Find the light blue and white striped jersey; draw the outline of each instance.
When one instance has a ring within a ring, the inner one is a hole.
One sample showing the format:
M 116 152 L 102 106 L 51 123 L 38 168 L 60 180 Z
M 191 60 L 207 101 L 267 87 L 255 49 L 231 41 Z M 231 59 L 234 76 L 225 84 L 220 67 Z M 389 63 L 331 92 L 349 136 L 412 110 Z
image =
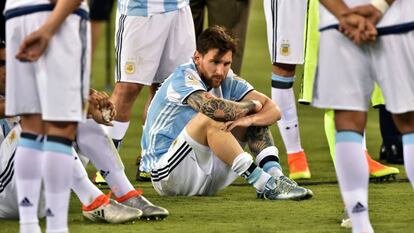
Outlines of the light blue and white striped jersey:
M 189 5 L 189 0 L 118 0 L 118 12 L 124 15 L 133 16 L 149 16 L 158 14 L 162 14 L 168 12 L 175 11 Z
M 173 74 L 167 78 L 156 93 L 149 107 L 146 121 L 141 142 L 143 160 L 141 160 L 140 170 L 150 172 L 160 157 L 167 152 L 171 144 L 197 112 L 190 106 L 186 103 L 188 96 L 198 90 L 207 91 L 207 87 L 198 74 L 192 61 L 178 67 Z M 219 88 L 212 88 L 209 92 L 218 97 L 234 101 L 241 101 L 253 88 L 248 82 L 238 77 L 230 70 L 225 79 Z

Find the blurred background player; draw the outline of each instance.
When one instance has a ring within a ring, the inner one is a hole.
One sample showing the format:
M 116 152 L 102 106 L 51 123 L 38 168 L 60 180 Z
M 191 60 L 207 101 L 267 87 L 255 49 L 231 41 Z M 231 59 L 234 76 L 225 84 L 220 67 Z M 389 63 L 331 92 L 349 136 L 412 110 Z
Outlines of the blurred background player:
M 281 0 L 264 0 L 264 10 L 266 18 L 268 43 L 272 66 L 272 99 L 279 107 L 282 113 L 282 118 L 278 122 L 278 127 L 286 149 L 287 153 L 289 169 L 289 177 L 294 180 L 299 179 L 310 179 L 311 175 L 304 150 L 301 145 L 299 125 L 293 88 L 295 77 L 296 64 L 303 64 L 304 60 L 304 47 L 305 41 L 304 36 L 307 13 L 307 0 L 291 0 L 287 1 Z
M 10 116 L 21 115 L 22 134 L 15 156 L 15 164 L 16 183 L 19 207 L 20 233 L 36 233 L 41 232 L 38 222 L 37 212 L 41 183 L 44 183 L 46 206 L 46 232 L 68 232 L 67 218 L 71 184 L 73 171 L 72 142 L 76 136 L 77 122 L 84 120 L 86 116 L 86 107 L 89 89 L 89 77 L 90 61 L 88 9 L 86 4 L 79 0 L 58 0 L 54 6 L 49 1 L 7 0 L 5 6 L 7 57 L 6 115 Z M 25 92 L 25 98 L 20 98 L 21 92 Z
M 245 43 L 250 9 L 251 0 L 190 0 L 190 5 L 194 21 L 196 37 L 197 38 L 203 30 L 204 22 L 207 12 L 208 26 L 218 25 L 224 27 L 237 38 L 238 38 L 237 51 L 233 56 L 232 68 L 233 72 L 240 75 L 242 66 Z
M 414 72 L 411 59 L 414 52 L 414 46 L 407 41 L 413 41 L 414 35 L 414 17 L 411 13 L 414 8 L 413 2 L 408 1 L 376 0 L 371 2 L 365 1 L 334 1 L 321 1 L 326 8 L 321 8 L 321 34 L 319 54 L 319 67 L 315 87 L 313 104 L 318 107 L 335 109 L 336 141 L 336 170 L 342 196 L 348 213 L 352 221 L 353 232 L 373 232 L 368 213 L 368 164 L 364 156 L 363 133 L 366 122 L 366 113 L 369 103 L 369 97 L 374 88 L 374 82 L 377 82 L 383 92 L 386 108 L 393 113 L 394 120 L 403 137 L 405 166 L 409 179 L 414 187 L 414 162 L 411 157 L 414 152 L 414 106 L 410 100 L 414 99 L 412 76 Z M 369 44 L 361 44 L 369 41 L 376 41 Z M 395 82 L 395 74 L 399 81 Z M 342 34 L 336 30 L 341 30 Z

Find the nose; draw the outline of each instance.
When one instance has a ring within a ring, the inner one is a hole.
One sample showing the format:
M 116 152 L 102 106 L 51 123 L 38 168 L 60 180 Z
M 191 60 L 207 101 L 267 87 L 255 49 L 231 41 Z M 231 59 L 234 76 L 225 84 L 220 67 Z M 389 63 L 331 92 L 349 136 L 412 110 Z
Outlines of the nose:
M 224 65 L 223 64 L 219 64 L 216 68 L 216 75 L 220 75 L 223 76 L 224 74 Z

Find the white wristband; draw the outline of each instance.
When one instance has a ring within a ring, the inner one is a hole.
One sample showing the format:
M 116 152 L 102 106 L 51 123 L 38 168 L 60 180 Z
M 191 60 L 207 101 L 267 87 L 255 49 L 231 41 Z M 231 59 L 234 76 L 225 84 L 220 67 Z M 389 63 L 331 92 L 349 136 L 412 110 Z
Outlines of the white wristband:
M 374 6 L 377 9 L 383 14 L 387 11 L 390 6 L 389 5 L 386 1 L 387 0 L 371 0 L 370 4 Z

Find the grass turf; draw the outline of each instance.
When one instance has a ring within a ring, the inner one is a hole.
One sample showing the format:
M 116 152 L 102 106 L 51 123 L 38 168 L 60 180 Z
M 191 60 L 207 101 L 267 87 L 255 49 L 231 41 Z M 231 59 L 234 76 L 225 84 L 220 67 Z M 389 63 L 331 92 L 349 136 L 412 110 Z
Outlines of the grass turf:
M 168 209 L 171 214 L 165 221 L 138 221 L 133 224 L 114 225 L 99 223 L 91 223 L 82 218 L 80 201 L 72 194 L 69 217 L 70 232 L 115 232 L 119 233 L 134 232 L 261 232 L 351 232 L 338 226 L 343 209 L 338 187 L 335 183 L 336 179 L 323 128 L 323 111 L 307 106 L 298 106 L 302 143 L 308 156 L 312 177 L 306 186 L 314 191 L 315 195 L 313 199 L 299 202 L 293 201 L 281 201 L 269 202 L 255 199 L 254 189 L 246 184 L 240 179 L 233 185 L 211 197 L 161 197 L 156 194 L 150 183 L 137 184 L 134 180 L 135 174 L 135 157 L 140 152 L 139 144 L 141 132 L 141 113 L 146 94 L 145 90 L 135 105 L 130 128 L 123 143 L 121 151 L 127 174 L 135 186 L 142 188 L 146 196 L 153 202 Z M 371 183 L 369 196 L 370 214 L 372 223 L 376 232 L 411 232 L 414 218 L 412 214 L 414 194 L 408 182 Z M 270 94 L 270 67 L 266 38 L 264 15 L 261 1 L 253 1 L 251 12 L 242 76 L 254 85 L 256 89 L 268 95 Z M 378 125 L 377 112 L 373 109 L 370 113 L 367 129 L 367 144 L 374 158 L 376 159 L 381 141 Z M 93 86 L 98 89 L 104 89 L 104 41 L 101 42 L 96 53 L 93 69 Z M 281 162 L 286 171 L 287 158 L 276 126 L 272 126 L 272 130 L 274 134 L 276 143 L 280 151 Z M 18 232 L 18 221 L 8 221 L 0 220 L 0 233 Z M 397 166 L 402 173 L 397 178 L 406 178 L 403 166 Z M 92 167 L 87 167 L 91 175 L 94 171 Z M 295 85 L 297 91 L 300 84 L 298 81 Z M 41 220 L 43 230 L 45 221 Z

